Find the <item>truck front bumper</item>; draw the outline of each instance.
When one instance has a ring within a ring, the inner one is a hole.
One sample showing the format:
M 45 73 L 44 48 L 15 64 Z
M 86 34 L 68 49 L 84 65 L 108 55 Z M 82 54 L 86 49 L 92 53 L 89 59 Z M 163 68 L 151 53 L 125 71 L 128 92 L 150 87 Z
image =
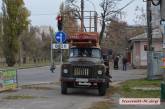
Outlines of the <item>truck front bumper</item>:
M 70 78 L 66 77 L 62 77 L 61 80 L 61 82 L 81 82 L 94 83 L 105 83 L 106 81 L 106 79 L 102 78 L 74 78 L 68 77 Z

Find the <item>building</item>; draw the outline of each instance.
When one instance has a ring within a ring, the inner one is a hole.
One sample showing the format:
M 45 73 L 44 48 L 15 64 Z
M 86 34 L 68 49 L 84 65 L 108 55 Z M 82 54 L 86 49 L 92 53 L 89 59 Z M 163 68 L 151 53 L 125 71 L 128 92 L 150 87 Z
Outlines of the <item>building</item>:
M 147 65 L 147 54 L 148 42 L 147 33 L 143 33 L 143 34 L 138 35 L 132 38 L 130 38 L 131 48 L 131 59 L 130 59 L 133 66 L 136 67 L 146 67 Z M 151 15 L 152 19 L 152 29 L 153 29 L 152 33 L 153 43 L 152 41 L 152 46 L 155 52 L 161 52 L 163 50 L 162 45 L 162 38 L 163 40 L 160 28 L 160 6 L 156 6 L 152 5 L 151 7 L 152 17 Z
M 142 67 L 146 67 L 147 65 L 147 54 L 148 42 L 147 33 L 143 33 L 143 34 L 138 35 L 132 38 L 130 38 L 130 42 L 131 54 L 131 63 L 134 67 L 138 68 Z M 154 31 L 153 29 L 153 41 L 152 46 L 155 52 L 161 52 L 162 50 L 162 37 L 161 33 L 159 29 L 155 29 Z

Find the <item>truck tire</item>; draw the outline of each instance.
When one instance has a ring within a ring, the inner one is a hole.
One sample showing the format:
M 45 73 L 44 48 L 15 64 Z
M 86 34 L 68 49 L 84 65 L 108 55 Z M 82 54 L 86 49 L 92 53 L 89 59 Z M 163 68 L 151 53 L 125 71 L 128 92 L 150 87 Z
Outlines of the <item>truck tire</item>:
M 106 92 L 106 90 L 107 84 L 105 83 L 100 83 L 98 86 L 98 91 L 100 96 L 104 96 Z
M 67 94 L 67 83 L 63 82 L 61 84 L 61 94 Z

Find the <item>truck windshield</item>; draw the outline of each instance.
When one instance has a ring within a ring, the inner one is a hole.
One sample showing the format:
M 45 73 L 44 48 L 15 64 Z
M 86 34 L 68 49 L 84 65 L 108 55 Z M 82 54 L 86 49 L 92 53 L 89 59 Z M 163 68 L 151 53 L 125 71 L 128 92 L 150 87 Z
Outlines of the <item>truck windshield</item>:
M 87 57 L 100 58 L 101 57 L 101 53 L 99 49 L 97 48 L 71 48 L 70 51 L 70 57 Z

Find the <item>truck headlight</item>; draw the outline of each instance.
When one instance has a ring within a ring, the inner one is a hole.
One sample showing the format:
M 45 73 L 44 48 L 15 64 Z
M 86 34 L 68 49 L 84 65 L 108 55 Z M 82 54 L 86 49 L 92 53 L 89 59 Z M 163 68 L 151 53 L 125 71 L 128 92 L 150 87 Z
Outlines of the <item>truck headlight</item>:
M 63 72 L 63 73 L 67 74 L 68 73 L 68 69 L 64 69 Z
M 102 75 L 103 74 L 102 70 L 98 70 L 98 75 Z

